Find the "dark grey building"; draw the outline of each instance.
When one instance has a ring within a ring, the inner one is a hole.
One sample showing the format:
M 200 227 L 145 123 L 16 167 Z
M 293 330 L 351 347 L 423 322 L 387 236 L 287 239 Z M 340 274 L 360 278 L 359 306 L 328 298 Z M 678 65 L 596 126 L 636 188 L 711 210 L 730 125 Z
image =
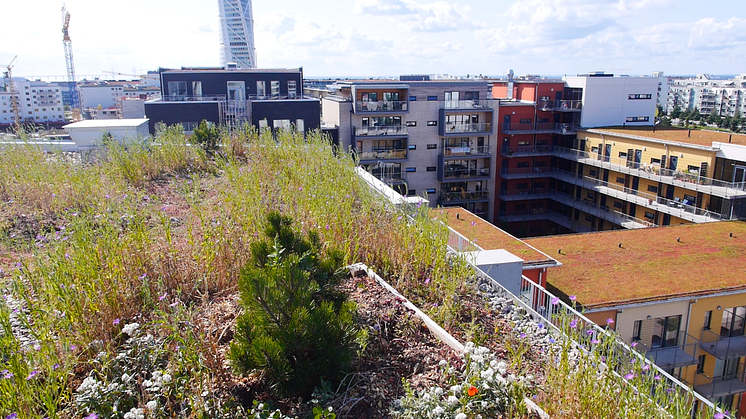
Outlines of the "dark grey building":
M 182 124 L 187 132 L 192 131 L 195 126 L 204 120 L 218 124 L 237 125 L 248 123 L 260 128 L 265 127 L 274 129 L 294 127 L 304 132 L 320 128 L 320 104 L 318 99 L 309 97 L 303 95 L 303 68 L 274 70 L 229 68 L 200 68 L 160 69 L 161 99 L 145 102 L 145 112 L 149 122 L 151 134 L 155 132 L 155 125 L 160 122 L 170 125 L 175 124 Z

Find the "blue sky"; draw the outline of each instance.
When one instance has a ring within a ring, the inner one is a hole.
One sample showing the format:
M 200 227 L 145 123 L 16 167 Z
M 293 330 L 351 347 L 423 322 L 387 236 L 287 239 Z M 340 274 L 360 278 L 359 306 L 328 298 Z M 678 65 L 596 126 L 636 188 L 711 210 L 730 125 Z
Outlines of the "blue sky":
M 516 74 L 562 75 L 601 70 L 632 75 L 663 71 L 667 74 L 746 74 L 746 8 L 741 0 L 712 0 L 708 2 L 684 0 L 464 0 L 458 2 L 422 0 L 283 0 L 279 1 L 253 0 L 257 61 L 261 68 L 286 68 L 303 66 L 305 76 L 394 76 L 413 73 L 430 73 L 499 75 L 512 68 Z M 103 71 L 130 73 L 166 67 L 219 65 L 218 0 L 129 0 L 125 2 L 69 0 L 65 3 L 72 17 L 70 27 L 77 75 L 104 75 Z M 65 75 L 64 53 L 62 44 L 60 2 L 31 0 L 3 5 L 3 22 L 0 26 L 0 65 L 6 65 L 16 54 L 15 76 Z

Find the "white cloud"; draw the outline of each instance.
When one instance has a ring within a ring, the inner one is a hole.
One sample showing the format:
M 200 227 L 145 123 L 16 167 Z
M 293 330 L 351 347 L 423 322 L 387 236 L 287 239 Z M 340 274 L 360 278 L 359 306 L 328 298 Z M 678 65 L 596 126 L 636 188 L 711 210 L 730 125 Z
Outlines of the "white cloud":
M 410 6 L 408 1 L 398 0 L 356 0 L 353 7 L 353 12 L 356 14 L 381 15 L 389 16 L 393 14 L 411 14 L 415 12 Z
M 450 3 L 446 1 L 438 1 L 430 3 L 422 3 L 412 0 L 356 0 L 352 10 L 357 14 L 380 16 L 384 16 L 390 19 L 398 21 L 400 29 L 412 31 L 433 32 L 454 31 L 473 28 L 480 25 L 470 20 L 471 6 L 457 3 Z

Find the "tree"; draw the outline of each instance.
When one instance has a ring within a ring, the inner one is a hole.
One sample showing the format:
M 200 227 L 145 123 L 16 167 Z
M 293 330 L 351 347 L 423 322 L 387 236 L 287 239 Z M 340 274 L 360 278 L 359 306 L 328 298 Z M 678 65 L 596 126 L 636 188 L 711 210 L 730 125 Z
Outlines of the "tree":
M 662 105 L 658 104 L 657 107 L 657 115 L 655 116 L 662 117 L 666 115 L 666 114 L 665 110 Z
M 680 118 L 682 112 L 680 107 L 677 105 L 675 105 L 670 115 L 672 119 Z
M 668 127 L 672 126 L 671 122 L 671 118 L 667 117 L 668 116 L 663 116 L 661 119 L 661 126 Z
M 337 291 L 336 286 L 344 276 L 342 252 L 335 250 L 322 251 L 322 244 L 317 233 L 309 232 L 306 237 L 291 228 L 292 220 L 276 212 L 268 214 L 268 225 L 264 232 L 268 239 L 251 244 L 251 258 L 240 274 L 238 281 L 243 313 L 237 321 L 235 338 L 231 345 L 229 356 L 236 371 L 242 375 L 260 370 L 272 390 L 281 395 L 307 398 L 322 380 L 334 381 L 342 378 L 343 371 L 349 371 L 359 331 L 353 320 L 356 310 L 354 303 L 348 302 L 345 295 Z
M 201 147 L 206 152 L 208 156 L 212 156 L 218 149 L 218 141 L 220 137 L 220 132 L 217 126 L 213 123 L 209 123 L 203 119 L 199 124 L 197 128 L 194 129 L 191 139 L 192 143 Z

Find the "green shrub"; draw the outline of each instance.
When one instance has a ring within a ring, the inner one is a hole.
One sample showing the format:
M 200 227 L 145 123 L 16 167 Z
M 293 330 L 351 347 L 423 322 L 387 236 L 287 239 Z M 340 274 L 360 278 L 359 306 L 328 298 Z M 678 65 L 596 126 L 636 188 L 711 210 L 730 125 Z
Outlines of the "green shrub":
M 267 383 L 277 394 L 307 397 L 322 380 L 339 380 L 351 364 L 358 331 L 353 318 L 356 308 L 353 303 L 345 301 L 345 297 L 335 287 L 344 276 L 342 253 L 336 250 L 327 250 L 324 254 L 319 236 L 313 231 L 304 236 L 291 228 L 292 220 L 275 212 L 268 214 L 269 226 L 264 230 L 268 240 L 252 243 L 250 261 L 242 271 L 238 281 L 243 311 L 237 322 L 235 338 L 231 346 L 230 357 L 237 372 L 244 373 L 261 370 Z
M 194 129 L 191 139 L 194 144 L 199 146 L 206 152 L 208 156 L 212 156 L 218 148 L 220 137 L 220 130 L 215 124 L 209 123 L 203 119 L 199 124 L 197 128 Z

